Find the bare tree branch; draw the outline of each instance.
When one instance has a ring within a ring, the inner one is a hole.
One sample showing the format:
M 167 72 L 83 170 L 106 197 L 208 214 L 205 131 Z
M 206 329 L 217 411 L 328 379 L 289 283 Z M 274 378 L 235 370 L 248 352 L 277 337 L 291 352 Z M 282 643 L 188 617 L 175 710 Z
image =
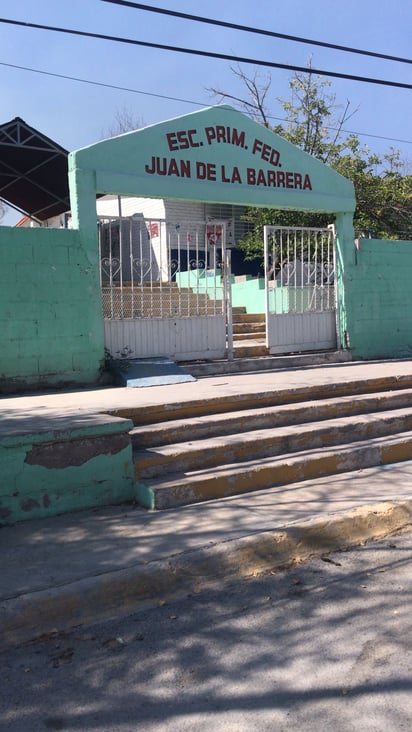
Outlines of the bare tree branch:
M 271 76 L 267 74 L 263 80 L 259 70 L 255 71 L 252 77 L 248 76 L 239 65 L 237 68 L 230 67 L 233 74 L 238 77 L 246 87 L 249 96 L 249 100 L 240 98 L 216 88 L 210 88 L 206 90 L 221 100 L 228 99 L 238 102 L 252 119 L 261 123 L 268 128 L 270 128 L 269 118 L 266 109 L 266 98 L 270 89 L 271 83 Z
M 123 108 L 119 108 L 115 111 L 113 123 L 111 125 L 107 130 L 102 133 L 104 138 L 112 137 L 141 128 L 144 124 L 141 118 L 135 116 L 131 110 L 125 106 Z

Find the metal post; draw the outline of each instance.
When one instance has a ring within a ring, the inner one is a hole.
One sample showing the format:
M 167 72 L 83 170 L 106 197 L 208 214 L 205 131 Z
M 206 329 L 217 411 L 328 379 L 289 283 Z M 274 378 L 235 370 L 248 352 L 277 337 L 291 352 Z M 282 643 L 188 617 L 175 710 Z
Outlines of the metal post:
M 269 314 L 270 310 L 269 299 L 269 270 L 270 272 L 269 263 L 269 238 L 271 227 L 264 225 L 264 267 L 265 289 L 265 316 L 266 338 L 266 347 L 269 348 Z M 274 252 L 272 252 L 273 279 L 275 279 L 275 273 Z
M 232 300 L 231 279 L 231 250 L 228 246 L 224 251 L 224 269 L 225 291 L 226 317 L 227 339 L 227 355 L 228 361 L 232 361 L 234 357 L 233 338 Z

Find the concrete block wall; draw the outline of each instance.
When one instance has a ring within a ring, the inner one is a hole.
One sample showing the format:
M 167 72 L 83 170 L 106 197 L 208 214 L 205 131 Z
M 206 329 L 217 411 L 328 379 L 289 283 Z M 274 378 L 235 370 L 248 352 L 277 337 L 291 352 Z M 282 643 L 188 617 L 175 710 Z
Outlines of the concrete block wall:
M 134 473 L 131 440 L 129 432 L 133 425 L 129 420 L 103 415 L 96 415 L 66 418 L 56 414 L 47 417 L 47 427 L 41 427 L 29 418 L 21 415 L 0 431 L 0 526 L 24 520 L 44 517 L 99 506 L 119 503 L 134 498 Z
M 264 278 L 256 278 L 243 281 L 234 282 L 232 285 L 232 307 L 246 307 L 247 314 L 257 314 L 264 313 L 266 309 L 266 303 L 265 282 Z
M 359 239 L 359 249 L 355 251 L 351 266 L 346 267 L 344 279 L 348 338 L 353 358 L 359 359 L 412 357 L 412 241 L 402 241 Z
M 27 388 L 77 383 L 95 383 L 104 355 L 104 348 L 98 261 L 95 239 L 89 242 L 76 230 L 0 227 L 0 328 L 1 338 L 0 361 L 0 393 L 17 391 Z

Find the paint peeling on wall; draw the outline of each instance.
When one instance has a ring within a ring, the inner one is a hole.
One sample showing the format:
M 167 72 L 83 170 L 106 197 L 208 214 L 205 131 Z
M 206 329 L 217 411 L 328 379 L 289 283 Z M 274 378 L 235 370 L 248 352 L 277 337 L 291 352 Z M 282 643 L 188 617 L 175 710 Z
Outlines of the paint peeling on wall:
M 121 434 L 117 435 L 111 435 L 99 436 L 99 438 L 84 438 L 66 441 L 59 443 L 45 443 L 38 445 L 34 445 L 31 450 L 27 452 L 24 462 L 30 465 L 37 465 L 49 469 L 65 469 L 69 467 L 76 467 L 82 465 L 95 457 L 103 455 L 114 455 L 128 447 L 130 440 L 128 434 Z

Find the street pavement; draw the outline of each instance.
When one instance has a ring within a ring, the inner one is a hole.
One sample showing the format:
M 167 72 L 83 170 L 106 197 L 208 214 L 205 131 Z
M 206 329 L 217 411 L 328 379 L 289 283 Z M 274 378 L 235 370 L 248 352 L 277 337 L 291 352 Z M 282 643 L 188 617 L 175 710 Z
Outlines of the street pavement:
M 128 615 L 138 607 L 154 607 L 160 601 L 168 602 L 191 592 L 199 592 L 263 572 L 293 565 L 313 556 L 364 543 L 410 526 L 412 503 L 412 460 L 289 485 L 152 514 L 133 504 L 98 509 L 40 520 L 28 521 L 0 528 L 0 551 L 2 559 L 0 582 L 0 649 L 50 633 Z M 3 416 L 0 431 L 48 430 L 57 420 L 102 419 L 102 414 L 124 408 L 140 409 L 226 394 L 232 396 L 309 386 L 350 382 L 359 379 L 378 379 L 387 376 L 403 377 L 412 375 L 412 359 L 371 363 L 350 363 L 312 368 L 210 377 L 189 383 L 135 389 L 117 388 L 25 395 L 0 399 Z
M 258 577 L 240 579 L 221 587 L 168 602 L 160 601 L 150 609 L 139 608 L 126 619 L 104 622 L 90 628 L 79 627 L 63 633 L 53 632 L 41 639 L 0 654 L 0 725 L 3 732 L 41 732 L 55 730 L 90 732 L 258 732 L 409 732 L 412 725 L 412 533 L 400 533 L 384 540 L 369 543 L 359 549 L 322 555 L 284 571 L 269 571 Z

